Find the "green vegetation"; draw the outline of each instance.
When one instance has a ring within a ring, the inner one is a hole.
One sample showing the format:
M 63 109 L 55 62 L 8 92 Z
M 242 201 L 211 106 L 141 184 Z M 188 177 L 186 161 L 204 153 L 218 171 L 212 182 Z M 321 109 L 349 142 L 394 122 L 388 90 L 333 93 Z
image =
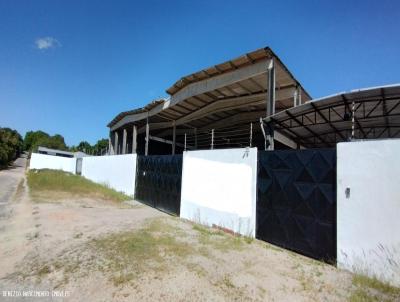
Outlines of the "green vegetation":
M 107 271 L 112 274 L 111 280 L 117 286 L 130 281 L 144 273 L 148 270 L 162 271 L 168 268 L 168 264 L 172 262 L 169 260 L 175 257 L 184 258 L 196 251 L 186 243 L 176 239 L 179 230 L 170 225 L 163 219 L 153 219 L 142 230 L 113 234 L 101 239 L 94 239 L 91 244 L 95 251 L 101 255 L 104 260 L 100 270 Z
M 27 180 L 31 195 L 35 199 L 45 196 L 56 199 L 59 192 L 60 192 L 87 197 L 99 198 L 108 200 L 121 201 L 132 199 L 130 197 L 99 184 L 97 184 L 80 176 L 60 171 L 50 170 L 30 170 L 27 177 Z
M 108 139 L 103 138 L 103 139 L 98 140 L 95 145 L 91 145 L 86 141 L 81 141 L 77 146 L 73 146 L 69 149 L 74 152 L 79 151 L 84 152 L 88 154 L 92 154 L 99 155 L 104 154 L 104 153 L 108 146 Z
M 15 130 L 8 128 L 0 128 L 0 169 L 5 168 L 13 161 L 19 156 L 22 151 L 23 144 L 21 135 Z
M 78 144 L 78 146 L 72 146 L 70 149 L 66 144 L 63 136 L 59 134 L 56 134 L 52 136 L 45 132 L 40 130 L 38 131 L 28 131 L 25 135 L 24 140 L 17 131 L 9 128 L 0 128 L 0 169 L 8 167 L 23 151 L 36 152 L 39 146 L 55 149 L 67 151 L 69 150 L 73 152 L 80 151 L 87 153 L 87 154 L 100 155 L 104 154 L 108 146 L 108 139 L 104 138 L 99 140 L 92 146 L 87 141 L 83 141 Z
M 103 154 L 108 146 L 108 139 L 104 138 L 97 141 L 93 146 L 86 141 L 82 141 L 76 146 L 72 146 L 69 148 L 66 144 L 63 136 L 58 134 L 51 136 L 47 133 L 39 130 L 40 131 L 29 131 L 27 132 L 23 141 L 23 149 L 30 152 L 36 152 L 39 146 L 55 149 L 67 151 L 68 150 L 75 152 L 79 151 L 84 152 L 88 154 L 94 154 L 98 155 Z
M 348 300 L 350 302 L 377 302 L 382 301 L 376 296 L 374 296 L 369 293 L 365 290 L 358 288 L 351 294 L 351 295 Z
M 205 246 L 214 248 L 223 251 L 240 250 L 244 247 L 243 243 L 247 241 L 246 237 L 234 235 L 227 234 L 220 230 L 217 230 L 203 226 L 198 224 L 194 224 L 192 228 L 199 233 L 199 242 Z
M 400 288 L 394 287 L 387 283 L 383 282 L 379 280 L 375 277 L 368 277 L 364 275 L 358 274 L 354 274 L 352 281 L 353 285 L 356 286 L 356 290 L 352 294 L 348 300 L 352 302 L 371 301 L 396 301 L 400 300 Z
M 32 152 L 35 152 L 39 146 L 55 149 L 62 150 L 69 150 L 65 143 L 64 137 L 58 134 L 51 136 L 45 132 L 41 131 L 28 131 L 25 136 L 23 142 L 24 150 Z

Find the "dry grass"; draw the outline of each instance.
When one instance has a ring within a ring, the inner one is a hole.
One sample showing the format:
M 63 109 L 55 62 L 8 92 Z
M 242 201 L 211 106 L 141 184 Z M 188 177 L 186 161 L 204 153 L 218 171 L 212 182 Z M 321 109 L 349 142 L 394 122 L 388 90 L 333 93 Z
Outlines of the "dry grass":
M 168 223 L 163 219 L 156 219 L 149 222 L 142 230 L 124 232 L 110 235 L 100 239 L 94 239 L 90 244 L 92 247 L 100 256 L 104 260 L 99 268 L 102 271 L 111 273 L 111 279 L 114 283 L 117 286 L 135 279 L 142 274 L 150 270 L 155 271 L 163 271 L 168 270 L 168 265 L 171 264 L 171 260 L 182 259 L 196 252 L 191 246 L 184 242 L 176 239 L 179 231 Z
M 350 296 L 349 301 L 354 302 L 364 301 L 368 302 L 377 301 L 400 301 L 400 288 L 394 287 L 377 279 L 375 276 L 371 278 L 361 274 L 355 274 L 353 277 L 352 282 L 356 289 Z
M 37 201 L 45 199 L 50 200 L 60 198 L 65 198 L 66 195 L 78 195 L 82 197 L 98 198 L 102 199 L 115 201 L 119 202 L 131 199 L 130 197 L 107 187 L 93 182 L 80 176 L 60 171 L 48 170 L 30 170 L 27 176 L 27 180 L 32 198 Z
M 249 243 L 253 242 L 247 239 L 247 237 L 236 235 L 227 234 L 220 230 L 215 229 L 207 227 L 197 224 L 193 224 L 193 230 L 197 231 L 199 236 L 198 241 L 202 244 L 208 247 L 214 248 L 222 251 L 239 250 L 243 250 L 245 242 Z

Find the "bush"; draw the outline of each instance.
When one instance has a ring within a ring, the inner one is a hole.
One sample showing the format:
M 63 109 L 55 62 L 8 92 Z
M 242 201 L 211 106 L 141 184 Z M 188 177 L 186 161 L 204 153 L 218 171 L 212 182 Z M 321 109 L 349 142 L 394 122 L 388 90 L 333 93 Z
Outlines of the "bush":
M 19 156 L 22 151 L 23 143 L 21 135 L 15 130 L 8 128 L 0 128 L 0 168 L 6 167 Z

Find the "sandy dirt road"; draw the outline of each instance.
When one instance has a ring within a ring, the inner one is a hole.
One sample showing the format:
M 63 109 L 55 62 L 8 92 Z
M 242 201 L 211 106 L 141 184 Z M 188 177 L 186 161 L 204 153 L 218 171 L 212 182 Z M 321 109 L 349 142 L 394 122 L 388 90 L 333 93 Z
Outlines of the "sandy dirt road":
M 0 170 L 0 224 L 5 220 L 11 215 L 11 209 L 10 205 L 13 195 L 15 192 L 20 181 L 23 179 L 25 170 L 26 161 L 26 157 L 21 157 L 16 160 L 13 165 L 10 169 L 4 170 Z
M 36 200 L 31 200 L 26 184 L 17 186 L 24 177 L 23 167 L 0 172 L 0 181 L 2 190 L 2 217 L 0 221 L 0 301 L 108 301 L 307 301 L 347 301 L 355 291 L 361 291 L 352 281 L 353 276 L 347 272 L 257 240 L 248 240 L 203 227 L 166 214 L 136 202 L 126 204 L 59 194 L 63 198 Z M 363 288 L 359 296 L 371 295 L 377 299 L 352 301 L 396 301 L 397 297 L 383 295 L 373 290 L 365 292 Z M 19 297 L 14 295 L 34 293 L 46 296 L 40 297 Z M 11 296 L 4 296 L 4 291 L 9 292 Z M 20 166 L 24 165 L 24 160 L 19 160 Z M 54 297 L 50 295 L 64 295 L 64 297 Z

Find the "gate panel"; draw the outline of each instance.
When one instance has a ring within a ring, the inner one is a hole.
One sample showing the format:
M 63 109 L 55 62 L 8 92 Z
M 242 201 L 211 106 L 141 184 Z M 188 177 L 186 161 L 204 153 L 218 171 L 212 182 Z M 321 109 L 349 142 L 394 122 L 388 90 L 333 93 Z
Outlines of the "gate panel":
M 135 190 L 135 199 L 165 212 L 179 216 L 180 208 L 181 187 L 182 169 L 182 155 L 157 155 L 153 156 L 137 156 L 137 170 Z
M 259 151 L 257 185 L 257 198 L 256 237 L 263 240 L 317 259 L 329 261 L 336 261 L 336 149 L 310 149 L 308 150 L 291 150 Z

